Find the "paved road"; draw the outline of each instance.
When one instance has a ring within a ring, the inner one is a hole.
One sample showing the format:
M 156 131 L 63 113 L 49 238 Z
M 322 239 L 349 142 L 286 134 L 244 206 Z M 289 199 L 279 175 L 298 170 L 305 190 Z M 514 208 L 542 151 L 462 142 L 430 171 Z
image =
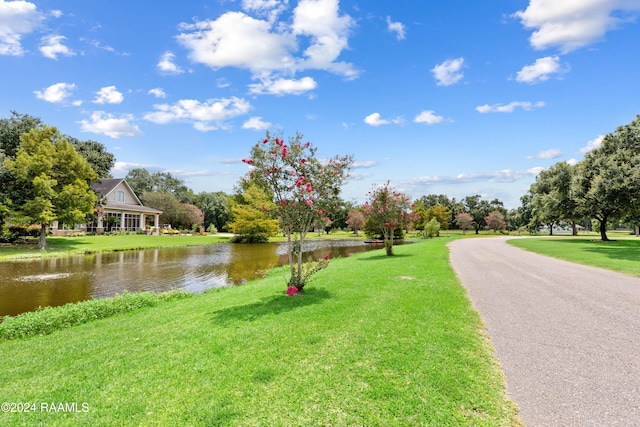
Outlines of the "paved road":
M 482 317 L 506 376 L 507 390 L 520 409 L 520 417 L 526 426 L 579 427 L 640 426 L 640 279 L 590 267 L 573 264 L 523 251 L 505 243 L 506 238 L 457 240 L 450 244 L 450 260 L 475 307 Z

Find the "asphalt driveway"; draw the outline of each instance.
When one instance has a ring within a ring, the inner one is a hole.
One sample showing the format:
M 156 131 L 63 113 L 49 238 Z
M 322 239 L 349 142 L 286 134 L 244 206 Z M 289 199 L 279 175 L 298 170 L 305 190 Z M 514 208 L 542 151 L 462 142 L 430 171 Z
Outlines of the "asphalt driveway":
M 598 426 L 640 426 L 640 279 L 600 269 L 574 264 L 524 251 L 506 243 L 506 238 L 457 239 L 450 244 L 450 260 L 476 309 L 480 313 L 506 376 L 507 390 L 520 409 L 520 416 L 526 427 L 541 426 Z

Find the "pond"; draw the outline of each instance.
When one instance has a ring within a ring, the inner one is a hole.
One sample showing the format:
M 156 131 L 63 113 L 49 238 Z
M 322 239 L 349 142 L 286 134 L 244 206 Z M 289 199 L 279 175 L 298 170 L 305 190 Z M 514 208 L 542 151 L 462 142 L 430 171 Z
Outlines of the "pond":
M 286 243 L 244 244 L 220 243 L 206 246 L 98 253 L 94 254 L 0 263 L 0 316 L 13 315 L 47 306 L 56 306 L 96 298 L 109 297 L 126 292 L 151 291 L 162 291 L 178 288 L 194 292 L 201 292 L 208 289 L 241 284 L 247 281 L 260 277 L 268 270 L 288 263 Z M 360 241 L 342 240 L 308 241 L 304 248 L 306 260 L 318 259 L 327 255 L 331 258 L 344 257 L 357 252 L 380 249 L 382 245 L 370 245 Z M 283 285 L 287 278 L 283 275 Z

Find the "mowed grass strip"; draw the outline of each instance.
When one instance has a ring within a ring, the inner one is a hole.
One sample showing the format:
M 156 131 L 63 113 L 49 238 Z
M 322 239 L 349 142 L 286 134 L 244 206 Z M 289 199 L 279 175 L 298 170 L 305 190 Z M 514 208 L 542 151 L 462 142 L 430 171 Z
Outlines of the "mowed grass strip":
M 47 336 L 1 342 L 0 395 L 5 402 L 75 402 L 88 404 L 88 412 L 60 412 L 0 413 L 0 425 L 23 426 L 168 426 L 172 425 L 217 426 L 398 425 L 407 426 L 519 426 L 513 403 L 505 397 L 503 378 L 488 341 L 482 335 L 481 322 L 449 265 L 445 238 L 394 248 L 395 257 L 386 257 L 381 250 L 333 260 L 308 287 L 303 296 L 286 297 L 286 269 L 276 269 L 266 278 L 237 287 L 219 290 L 59 331 Z
M 549 237 L 530 239 L 514 239 L 507 242 L 513 245 L 537 253 L 577 263 L 611 270 L 635 276 L 640 276 L 640 239 L 626 235 L 613 235 L 609 238 L 616 239 L 611 241 L 602 241 L 596 236 Z
M 116 251 L 168 247 L 198 246 L 229 241 L 229 236 L 203 235 L 108 235 L 99 235 L 95 236 L 61 237 L 47 237 L 47 249 L 43 251 L 38 249 L 36 240 L 31 238 L 31 243 L 0 246 L 0 261 L 8 261 L 26 258 L 94 253 L 104 251 Z

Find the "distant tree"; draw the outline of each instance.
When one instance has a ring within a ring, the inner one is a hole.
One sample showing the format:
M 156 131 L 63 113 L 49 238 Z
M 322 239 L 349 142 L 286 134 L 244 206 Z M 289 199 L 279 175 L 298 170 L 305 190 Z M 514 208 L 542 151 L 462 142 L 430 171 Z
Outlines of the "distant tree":
M 85 158 L 95 171 L 99 179 L 111 178 L 110 170 L 112 169 L 115 163 L 115 157 L 112 153 L 108 152 L 105 146 L 98 142 L 92 140 L 82 141 L 70 136 L 65 135 L 65 137 L 71 145 L 75 148 L 77 152 Z
M 448 229 L 449 225 L 449 221 L 451 216 L 451 213 L 447 207 L 439 204 L 437 204 L 427 209 L 425 216 L 425 221 L 428 222 L 435 218 L 440 225 L 440 229 Z
M 181 202 L 181 208 L 179 212 L 178 223 L 179 228 L 184 229 L 193 228 L 194 226 L 199 229 L 203 229 L 204 219 L 204 213 L 196 206 L 192 204 Z
M 212 223 L 217 230 L 224 230 L 227 223 L 231 221 L 232 217 L 232 213 L 229 202 L 229 196 L 223 192 L 200 192 L 195 197 L 195 205 L 204 212 L 204 225 L 207 229 Z
M 493 205 L 486 200 L 482 200 L 480 195 L 476 195 L 472 196 L 467 196 L 463 201 L 466 211 L 473 217 L 474 223 L 475 233 L 478 234 L 480 229 L 485 228 L 486 224 L 485 222 L 485 218 L 491 211 L 496 210 L 496 204 Z
M 179 201 L 186 203 L 193 203 L 195 199 L 195 193 L 185 185 L 183 180 L 175 177 L 170 172 L 157 172 L 152 174 L 147 170 L 143 168 L 137 168 L 129 171 L 125 178 L 136 194 L 142 195 L 147 192 L 163 192 L 172 194 L 177 197 Z
M 279 230 L 278 220 L 273 217 L 275 209 L 275 205 L 272 200 L 270 194 L 264 192 L 259 186 L 248 186 L 242 196 L 242 203 L 236 203 L 231 207 L 234 219 L 227 226 L 230 231 L 236 235 L 234 241 L 239 242 L 258 243 L 267 242 L 269 238 L 277 234 Z
M 607 225 L 609 221 L 622 218 L 640 210 L 640 114 L 631 123 L 617 128 L 615 132 L 606 135 L 600 147 L 586 154 L 584 160 L 577 164 L 571 187 L 571 196 L 576 202 L 577 214 L 583 216 L 590 216 L 598 220 L 600 233 L 602 241 L 608 241 L 607 230 Z
M 158 190 L 154 187 L 154 180 L 151 174 L 147 169 L 143 168 L 136 168 L 129 171 L 125 178 L 127 182 L 133 191 L 142 198 L 145 193 L 150 193 Z
M 356 236 L 358 235 L 358 231 L 364 227 L 365 222 L 365 218 L 364 214 L 361 209 L 353 209 L 348 212 L 348 218 L 346 222 L 347 224 L 353 231 Z
M 83 222 L 86 216 L 94 211 L 97 197 L 89 188 L 90 183 L 97 180 L 97 175 L 90 165 L 60 134 L 55 127 L 41 125 L 20 136 L 20 144 L 14 159 L 10 158 L 5 159 L 4 164 L 8 171 L 13 174 L 26 197 L 24 203 L 14 207 L 16 215 L 23 221 L 32 224 L 39 224 L 41 229 L 38 249 L 46 249 L 47 226 L 55 220 L 65 224 L 73 224 Z
M 531 195 L 532 225 L 540 223 L 547 225 L 549 229 L 549 235 L 553 235 L 553 226 L 562 221 L 567 221 L 573 224 L 574 235 L 577 234 L 575 224 L 577 217 L 577 204 L 570 191 L 575 168 L 565 162 L 559 162 L 551 167 L 540 172 L 531 186 L 529 192 Z
M 496 210 L 489 213 L 485 218 L 486 228 L 494 231 L 494 234 L 498 230 L 502 230 L 506 229 L 506 223 L 503 215 L 500 211 Z
M 38 127 L 43 124 L 39 118 L 25 114 L 20 114 L 15 111 L 11 111 L 11 117 L 7 119 L 0 119 L 0 155 L 3 155 L 7 158 L 14 158 L 20 145 L 20 139 L 21 135 L 28 132 Z
M 363 207 L 366 220 L 370 222 L 372 226 L 382 232 L 387 256 L 393 255 L 393 242 L 395 230 L 398 229 L 402 230 L 409 222 L 411 218 L 410 199 L 408 195 L 399 192 L 390 187 L 388 181 L 384 186 L 378 187 L 369 193 L 368 199 Z
M 155 191 L 149 191 L 151 192 L 146 192 L 141 195 L 146 206 L 156 209 L 161 210 L 160 221 L 162 225 L 166 224 L 171 225 L 172 228 L 180 228 L 182 224 L 183 218 L 182 219 L 183 207 L 179 199 L 174 195 L 170 193 Z
M 469 213 L 465 212 L 458 212 L 455 217 L 455 221 L 458 227 L 462 230 L 464 235 L 466 230 L 470 230 L 474 229 L 474 219 Z

